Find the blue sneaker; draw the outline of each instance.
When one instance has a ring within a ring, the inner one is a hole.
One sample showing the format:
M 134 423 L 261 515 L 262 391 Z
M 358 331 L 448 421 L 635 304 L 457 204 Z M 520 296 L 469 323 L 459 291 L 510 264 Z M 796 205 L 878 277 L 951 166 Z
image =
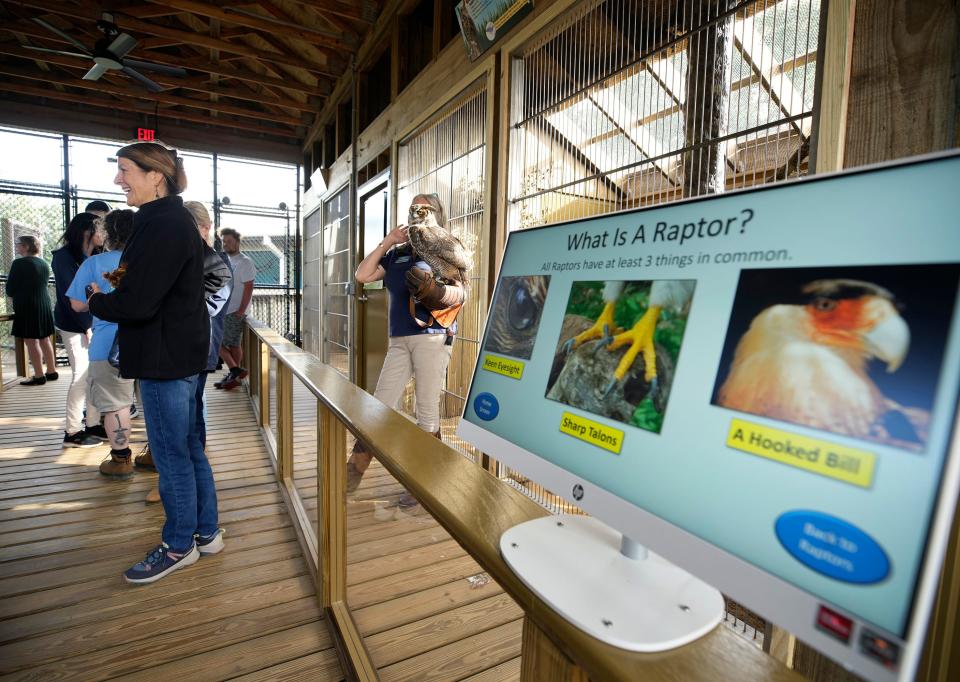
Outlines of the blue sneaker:
M 195 535 L 195 543 L 200 555 L 216 554 L 224 549 L 223 535 L 225 529 L 219 528 L 214 533 L 208 536 Z
M 168 545 L 161 543 L 147 554 L 144 560 L 134 565 L 123 574 L 126 581 L 135 584 L 144 584 L 151 583 L 160 579 L 169 573 L 182 567 L 194 564 L 201 556 L 195 544 L 185 553 L 176 555 L 170 555 Z

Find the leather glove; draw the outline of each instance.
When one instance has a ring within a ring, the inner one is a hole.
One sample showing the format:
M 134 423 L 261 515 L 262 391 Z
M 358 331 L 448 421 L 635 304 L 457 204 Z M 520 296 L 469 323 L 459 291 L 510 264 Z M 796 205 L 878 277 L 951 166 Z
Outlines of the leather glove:
M 405 274 L 406 285 L 412 296 L 428 310 L 432 311 L 450 307 L 442 301 L 446 288 L 443 284 L 438 282 L 433 278 L 432 274 L 417 267 L 412 267 Z

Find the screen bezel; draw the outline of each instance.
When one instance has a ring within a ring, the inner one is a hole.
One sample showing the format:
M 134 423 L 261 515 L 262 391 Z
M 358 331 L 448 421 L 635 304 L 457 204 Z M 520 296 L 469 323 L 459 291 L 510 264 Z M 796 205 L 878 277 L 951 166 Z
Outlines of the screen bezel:
M 676 525 L 639 507 L 464 418 L 471 406 L 470 398 L 480 365 L 478 361 L 473 374 L 456 434 L 496 459 L 528 476 L 544 487 L 697 576 L 855 672 L 871 679 L 906 679 L 912 675 L 922 653 L 923 639 L 940 576 L 940 567 L 948 543 L 960 482 L 960 404 L 953 405 L 953 420 L 934 505 L 927 532 L 927 544 L 920 563 L 903 638 L 871 623 L 869 627 L 903 646 L 896 673 L 862 654 L 856 641 L 863 619 L 734 555 Z M 861 167 L 852 170 L 812 176 L 715 195 L 695 197 L 652 207 L 615 212 L 536 227 L 522 231 L 546 230 L 619 214 L 634 214 L 719 198 L 773 191 L 806 183 L 828 182 L 835 179 L 960 157 L 960 152 L 953 150 Z M 843 644 L 815 627 L 817 612 L 822 605 L 847 615 L 859 624 L 850 642 Z M 517 230 L 509 233 L 498 268 L 493 301 L 501 285 L 501 269 Z M 481 356 L 489 325 L 488 317 L 480 343 Z

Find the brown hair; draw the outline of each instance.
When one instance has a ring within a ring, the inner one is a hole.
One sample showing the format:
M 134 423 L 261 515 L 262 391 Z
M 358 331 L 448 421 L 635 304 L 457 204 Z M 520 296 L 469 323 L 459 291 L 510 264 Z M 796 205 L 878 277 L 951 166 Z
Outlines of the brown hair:
M 126 209 L 120 210 L 113 210 L 103 217 L 102 223 L 106 244 L 110 250 L 118 250 L 123 248 L 133 232 L 134 226 L 134 211 Z
M 25 247 L 29 255 L 34 256 L 38 255 L 40 248 L 39 241 L 34 235 L 22 235 L 17 238 L 17 242 Z
M 182 158 L 178 156 L 176 150 L 155 142 L 136 142 L 119 149 L 116 157 L 129 159 L 145 172 L 156 171 L 163 175 L 167 186 L 168 194 L 173 195 L 182 193 L 187 188 L 187 180 L 183 165 Z

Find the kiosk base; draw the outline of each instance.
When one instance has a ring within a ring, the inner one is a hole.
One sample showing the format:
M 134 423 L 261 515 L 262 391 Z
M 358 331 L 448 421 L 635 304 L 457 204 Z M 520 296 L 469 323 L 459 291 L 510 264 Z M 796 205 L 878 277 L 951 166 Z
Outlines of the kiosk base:
M 724 617 L 724 600 L 718 591 L 657 555 L 635 545 L 631 554 L 645 558 L 630 558 L 621 553 L 621 534 L 593 518 L 579 515 L 563 515 L 540 518 L 517 525 L 503 534 L 500 541 L 501 552 L 505 560 L 527 586 L 575 626 L 604 642 L 622 649 L 640 652 L 664 651 L 691 642 L 712 630 Z

